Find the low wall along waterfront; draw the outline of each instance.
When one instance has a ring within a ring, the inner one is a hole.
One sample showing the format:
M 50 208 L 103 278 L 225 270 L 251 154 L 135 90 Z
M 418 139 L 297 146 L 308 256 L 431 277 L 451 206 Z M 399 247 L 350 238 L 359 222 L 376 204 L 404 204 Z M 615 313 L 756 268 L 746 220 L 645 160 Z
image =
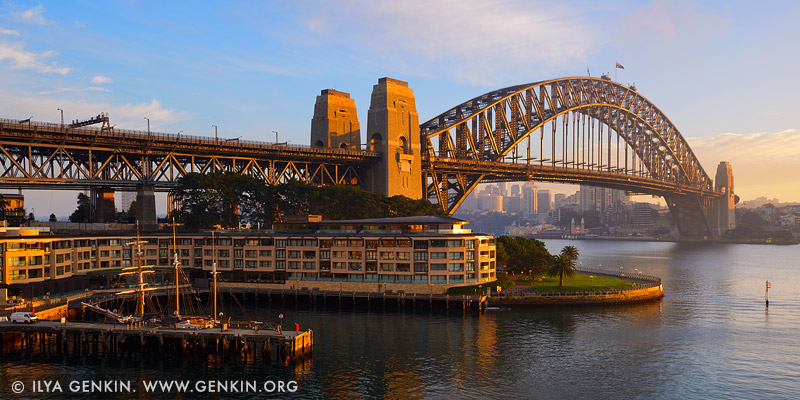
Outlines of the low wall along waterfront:
M 641 274 L 630 275 L 620 274 L 611 274 L 604 272 L 579 270 L 576 272 L 613 277 L 636 282 L 637 286 L 626 289 L 568 292 L 543 292 L 531 290 L 506 294 L 502 292 L 492 296 L 488 301 L 490 306 L 497 305 L 528 305 L 532 306 L 581 305 L 603 305 L 626 304 L 656 300 L 663 297 L 663 285 L 660 278 Z

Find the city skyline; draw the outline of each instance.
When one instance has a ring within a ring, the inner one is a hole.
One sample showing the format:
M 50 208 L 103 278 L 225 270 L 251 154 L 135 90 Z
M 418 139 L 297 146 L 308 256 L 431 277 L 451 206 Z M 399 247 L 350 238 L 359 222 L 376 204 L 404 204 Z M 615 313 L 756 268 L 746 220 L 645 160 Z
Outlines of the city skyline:
M 460 102 L 498 88 L 564 76 L 608 73 L 622 83 L 633 84 L 677 125 L 710 175 L 720 160 L 733 164 L 736 192 L 744 201 L 762 196 L 800 202 L 798 144 L 800 127 L 792 112 L 799 104 L 794 94 L 800 83 L 785 80 L 800 56 L 788 50 L 799 33 L 791 18 L 800 10 L 796 3 L 778 2 L 767 8 L 744 2 L 618 2 L 600 5 L 582 1 L 551 4 L 509 1 L 505 2 L 374 3 L 364 2 L 283 4 L 279 3 L 192 4 L 120 3 L 4 3 L 0 8 L 0 85 L 7 93 L 0 102 L 6 118 L 59 122 L 61 108 L 67 121 L 107 112 L 118 127 L 145 130 L 148 118 L 154 131 L 213 137 L 216 124 L 221 137 L 273 142 L 277 131 L 281 142 L 308 144 L 315 97 L 322 89 L 333 88 L 351 93 L 365 125 L 370 90 L 380 77 L 388 76 L 408 81 L 415 94 L 421 122 Z M 26 207 L 39 210 L 37 217 L 46 219 L 45 210 L 63 217 L 75 209 L 75 195 L 27 190 Z M 542 184 L 555 193 L 578 190 Z M 613 68 L 617 61 L 626 69 Z

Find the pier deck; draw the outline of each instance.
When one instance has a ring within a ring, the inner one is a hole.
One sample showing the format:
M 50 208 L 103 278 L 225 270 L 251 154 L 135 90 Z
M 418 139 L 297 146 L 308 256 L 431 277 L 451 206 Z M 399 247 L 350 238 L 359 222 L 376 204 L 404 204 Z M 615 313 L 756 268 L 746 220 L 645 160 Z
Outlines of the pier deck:
M 9 344 L 14 345 L 19 342 L 21 347 L 30 351 L 34 345 L 43 350 L 48 349 L 55 345 L 57 351 L 69 352 L 71 344 L 73 352 L 89 353 L 93 347 L 95 353 L 106 352 L 155 351 L 175 350 L 188 351 L 194 349 L 218 351 L 227 351 L 234 350 L 255 355 L 258 348 L 267 359 L 274 353 L 281 357 L 298 357 L 311 352 L 313 345 L 313 331 L 309 330 L 298 332 L 293 331 L 257 330 L 249 328 L 230 328 L 224 331 L 220 327 L 201 329 L 189 329 L 137 324 L 118 324 L 75 322 L 70 321 L 65 324 L 52 321 L 40 321 L 32 324 L 17 324 L 9 322 L 0 322 L 0 349 L 5 350 Z

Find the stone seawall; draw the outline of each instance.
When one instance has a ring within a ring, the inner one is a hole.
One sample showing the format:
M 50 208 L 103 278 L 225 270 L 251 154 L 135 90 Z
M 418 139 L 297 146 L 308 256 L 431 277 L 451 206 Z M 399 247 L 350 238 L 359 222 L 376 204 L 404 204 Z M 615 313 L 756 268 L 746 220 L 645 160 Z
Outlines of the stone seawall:
M 567 305 L 603 305 L 626 304 L 656 300 L 663 297 L 663 284 L 651 287 L 638 289 L 632 289 L 609 292 L 608 291 L 598 292 L 587 292 L 583 294 L 570 293 L 566 294 L 549 294 L 545 293 L 532 295 L 531 294 L 516 296 L 493 296 L 488 299 L 488 306 L 505 305 L 548 306 Z

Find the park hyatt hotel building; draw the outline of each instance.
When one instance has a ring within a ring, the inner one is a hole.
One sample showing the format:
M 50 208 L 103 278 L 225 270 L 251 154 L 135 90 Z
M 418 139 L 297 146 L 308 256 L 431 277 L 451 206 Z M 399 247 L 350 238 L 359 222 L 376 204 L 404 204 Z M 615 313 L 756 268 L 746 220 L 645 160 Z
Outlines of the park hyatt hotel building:
M 256 286 L 266 288 L 317 288 L 321 290 L 372 291 L 402 290 L 408 293 L 443 293 L 450 287 L 478 284 L 495 280 L 496 245 L 493 236 L 473 233 L 464 227 L 468 222 L 454 218 L 432 216 L 326 221 L 314 216 L 284 220 L 268 231 L 215 231 L 212 247 L 212 232 L 177 235 L 177 254 L 182 267 L 191 274 L 195 285 L 207 285 L 213 261 L 217 263 L 221 285 Z M 9 230 L 6 236 L 0 236 L 0 293 L 4 287 L 9 296 L 34 297 L 87 289 L 108 289 L 133 283 L 121 281 L 117 275 L 122 267 L 137 266 L 136 251 L 127 243 L 136 241 L 135 235 L 78 236 L 43 235 L 34 230 L 23 230 L 13 233 Z M 142 235 L 142 262 L 162 270 L 153 275 L 164 284 L 172 282 L 173 235 L 165 233 Z

